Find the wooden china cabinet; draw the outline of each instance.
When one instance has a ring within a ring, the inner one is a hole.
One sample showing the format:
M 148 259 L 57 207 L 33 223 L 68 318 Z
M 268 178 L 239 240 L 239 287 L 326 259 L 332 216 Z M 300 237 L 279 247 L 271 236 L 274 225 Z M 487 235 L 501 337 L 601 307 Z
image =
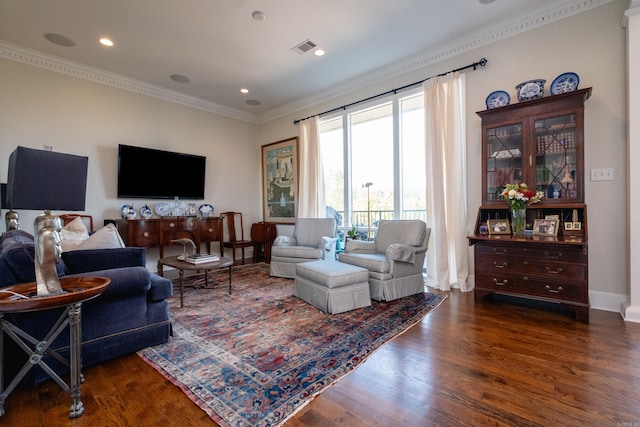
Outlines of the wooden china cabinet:
M 474 246 L 475 268 L 475 301 L 482 302 L 485 296 L 495 293 L 563 304 L 572 308 L 578 320 L 589 322 L 588 272 L 587 209 L 584 203 L 584 104 L 591 94 L 590 88 L 476 112 L 482 118 L 482 182 L 483 202 L 478 210 L 474 233 L 469 236 L 469 243 Z M 501 194 L 505 185 L 510 183 L 527 183 L 531 189 L 544 192 L 545 196 L 539 204 L 528 205 L 526 222 L 529 230 L 537 219 L 557 218 L 557 234 L 528 233 L 523 237 L 516 237 L 509 234 L 489 234 L 487 220 L 503 219 L 510 222 L 510 209 Z

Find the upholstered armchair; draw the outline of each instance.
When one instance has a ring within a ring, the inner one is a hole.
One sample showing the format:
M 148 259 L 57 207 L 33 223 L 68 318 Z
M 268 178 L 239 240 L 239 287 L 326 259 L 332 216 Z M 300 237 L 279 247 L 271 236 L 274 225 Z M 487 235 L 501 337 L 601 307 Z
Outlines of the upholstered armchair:
M 344 252 L 339 254 L 339 261 L 345 263 L 369 269 L 369 282 L 371 298 L 380 301 L 389 301 L 419 293 L 424 292 L 424 283 L 422 270 L 431 231 L 422 220 L 382 220 L 379 224 L 374 241 L 348 240 Z
M 294 230 L 292 236 L 281 235 L 275 238 L 271 251 L 270 275 L 278 277 L 295 278 L 296 264 L 305 262 L 323 260 L 335 260 L 337 242 L 335 218 L 298 218 L 295 223 Z

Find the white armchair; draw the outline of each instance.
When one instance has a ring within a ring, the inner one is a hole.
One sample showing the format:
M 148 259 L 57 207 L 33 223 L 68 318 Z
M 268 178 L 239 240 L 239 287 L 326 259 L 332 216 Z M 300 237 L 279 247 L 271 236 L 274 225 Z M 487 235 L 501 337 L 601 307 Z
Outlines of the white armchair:
M 424 282 L 422 270 L 431 231 L 422 220 L 382 220 L 379 225 L 374 241 L 367 241 L 349 240 L 343 253 L 339 254 L 339 261 L 345 263 L 369 269 L 369 282 L 371 298 L 380 301 L 389 301 L 419 293 L 424 292 Z
M 295 278 L 296 264 L 306 262 L 322 260 L 328 260 L 335 261 L 337 241 L 336 232 L 336 221 L 332 218 L 298 218 L 295 223 L 293 236 L 280 235 L 274 241 L 271 251 L 270 276 Z

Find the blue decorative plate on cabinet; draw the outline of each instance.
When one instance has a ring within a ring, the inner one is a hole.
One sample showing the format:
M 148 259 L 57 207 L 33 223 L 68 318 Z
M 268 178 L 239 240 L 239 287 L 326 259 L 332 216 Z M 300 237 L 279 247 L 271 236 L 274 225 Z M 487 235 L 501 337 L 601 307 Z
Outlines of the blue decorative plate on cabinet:
M 214 207 L 210 204 L 201 204 L 199 207 L 199 211 L 200 215 L 204 218 L 210 217 L 212 216 L 214 211 Z
M 544 85 L 547 80 L 541 79 L 535 79 L 533 80 L 525 81 L 516 86 L 516 90 L 519 102 L 531 100 L 543 97 L 544 93 Z
M 579 77 L 576 73 L 570 72 L 566 72 L 556 77 L 551 84 L 550 89 L 551 94 L 555 95 L 563 93 L 575 91 L 578 87 L 580 81 Z
M 485 102 L 486 103 L 487 109 L 491 109 L 504 106 L 509 105 L 510 101 L 510 95 L 505 91 L 501 90 L 497 90 L 488 95 Z

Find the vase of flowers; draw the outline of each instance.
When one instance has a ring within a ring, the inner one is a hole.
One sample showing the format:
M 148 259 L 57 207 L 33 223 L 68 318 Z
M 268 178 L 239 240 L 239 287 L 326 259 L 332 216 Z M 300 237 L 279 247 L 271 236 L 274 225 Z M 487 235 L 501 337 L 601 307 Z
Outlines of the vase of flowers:
M 515 184 L 507 184 L 504 189 L 502 195 L 507 202 L 511 210 L 511 222 L 512 234 L 517 237 L 524 236 L 526 221 L 526 209 L 529 204 L 537 203 L 544 197 L 544 193 L 540 191 L 533 192 L 525 183 L 517 183 Z

